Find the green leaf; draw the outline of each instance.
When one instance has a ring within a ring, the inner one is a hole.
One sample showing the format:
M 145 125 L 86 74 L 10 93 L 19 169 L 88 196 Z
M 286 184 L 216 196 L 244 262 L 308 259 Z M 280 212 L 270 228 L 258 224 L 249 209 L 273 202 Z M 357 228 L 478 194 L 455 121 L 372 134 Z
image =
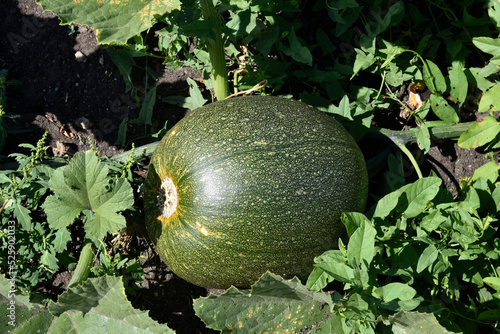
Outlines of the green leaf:
M 493 309 L 487 310 L 478 314 L 477 319 L 478 321 L 483 322 L 488 322 L 493 323 L 498 322 L 499 319 L 500 321 L 500 309 L 496 308 L 498 309 Z
M 446 221 L 446 217 L 445 216 L 441 214 L 439 210 L 434 210 L 424 217 L 422 219 L 420 226 L 428 232 L 432 232 L 436 230 L 442 223 Z
M 351 267 L 346 264 L 335 259 L 330 262 L 326 261 L 319 263 L 315 264 L 315 268 L 316 267 L 321 269 L 334 279 L 344 283 L 350 283 L 354 278 L 354 271 Z
M 500 123 L 492 116 L 488 116 L 484 118 L 471 124 L 465 132 L 461 134 L 458 140 L 458 145 L 462 148 L 466 149 L 475 148 L 482 146 L 488 143 L 496 137 L 500 131 Z
M 65 228 L 61 228 L 55 232 L 55 238 L 53 242 L 54 248 L 55 251 L 59 253 L 65 250 L 66 250 L 67 243 L 72 240 L 71 233 Z
M 81 212 L 87 210 L 93 213 L 85 224 L 85 230 L 89 237 L 101 239 L 108 233 L 114 232 L 126 226 L 125 218 L 116 212 L 130 208 L 134 201 L 132 189 L 129 183 L 122 179 L 118 179 L 114 182 L 108 176 L 109 169 L 105 163 L 100 162 L 96 155 L 91 151 L 76 153 L 67 166 L 61 167 L 54 171 L 49 182 L 49 186 L 55 194 L 48 197 L 43 206 L 47 215 L 47 219 L 50 227 L 56 229 L 64 228 L 70 224 L 79 216 Z
M 484 92 L 485 91 L 491 87 L 495 85 L 496 84 L 487 79 L 488 75 L 487 74 L 485 78 L 485 74 L 483 72 L 483 71 L 486 67 L 484 68 L 468 68 L 464 70 L 469 82 L 479 89 Z
M 345 226 L 347 231 L 348 237 L 350 238 L 355 231 L 365 222 L 370 223 L 370 222 L 366 217 L 364 214 L 357 212 L 346 212 L 342 213 L 341 219 Z
M 446 81 L 440 69 L 436 64 L 429 60 L 425 60 L 425 63 L 423 67 L 423 78 L 427 86 L 432 93 L 436 95 L 440 95 L 444 93 L 447 88 Z
M 385 218 L 397 207 L 401 193 L 410 185 L 406 185 L 386 195 L 381 199 L 377 202 L 373 217 Z
M 500 84 L 496 84 L 496 85 L 490 88 L 485 92 L 480 101 L 478 109 L 478 112 L 484 112 L 489 111 L 491 107 L 495 110 L 499 110 L 500 108 Z
M 320 291 L 324 288 L 325 288 L 327 284 L 331 282 L 333 278 L 324 271 L 321 269 L 317 267 L 313 268 L 313 269 L 308 277 L 306 284 L 306 287 L 311 290 L 316 291 Z
M 372 225 L 370 221 L 364 220 L 352 235 L 349 240 L 347 251 L 347 258 L 350 265 L 354 268 L 354 261 L 363 268 L 365 269 L 369 268 L 369 266 L 374 257 L 376 229 Z
M 500 38 L 492 39 L 494 38 L 486 37 L 474 37 L 472 41 L 474 45 L 482 51 L 486 53 L 490 54 L 494 56 L 500 56 Z
M 14 215 L 18 220 L 21 224 L 24 230 L 29 231 L 31 231 L 33 227 L 31 221 L 30 212 L 31 211 L 22 205 L 16 200 L 15 199 L 13 203 L 14 211 Z
M 125 117 L 120 124 L 118 130 L 117 140 L 115 141 L 114 145 L 121 146 L 125 146 L 126 142 L 127 128 L 129 123 L 128 118 L 129 117 Z
M 135 309 L 127 299 L 121 277 L 101 276 L 103 277 L 86 279 L 83 284 L 69 289 L 59 296 L 57 303 L 50 302 L 48 308 L 53 316 L 57 316 L 54 320 L 58 325 L 70 329 L 75 333 L 83 332 L 104 333 L 174 333 L 167 325 L 159 324 L 148 316 L 147 312 Z M 62 333 L 61 327 L 55 328 L 53 324 L 48 333 Z
M 152 125 L 152 121 L 153 109 L 155 105 L 156 101 L 156 92 L 157 86 L 155 86 L 150 90 L 148 91 L 143 101 L 138 118 L 131 121 L 130 123 L 137 124 L 141 124 Z
M 403 216 L 407 218 L 412 218 L 417 216 L 424 211 L 428 204 L 437 194 L 442 183 L 441 179 L 437 177 L 428 177 L 417 180 L 404 189 L 404 195 L 398 204 L 403 208 Z
M 478 180 L 480 178 L 489 181 L 493 183 L 498 179 L 500 167 L 495 161 L 491 161 L 487 163 L 476 169 L 472 177 L 472 181 Z
M 51 11 L 59 17 L 63 25 L 75 24 L 86 25 L 95 29 L 98 43 L 103 44 L 112 44 L 116 42 L 123 44 L 130 38 L 151 27 L 157 18 L 176 9 L 180 9 L 181 5 L 180 0 L 167 0 L 163 1 L 147 0 L 105 1 L 94 0 L 84 1 L 62 0 L 39 0 L 38 3 L 46 10 Z
M 435 115 L 439 117 L 442 120 L 450 124 L 458 123 L 459 119 L 458 115 L 454 108 L 441 96 L 436 95 L 432 94 L 430 97 L 430 101 L 431 107 Z
M 196 299 L 193 304 L 196 315 L 201 318 L 207 327 L 225 332 L 240 333 L 289 332 L 300 332 L 306 329 L 315 329 L 330 313 L 330 307 L 324 307 L 331 303 L 331 298 L 323 292 L 310 291 L 296 278 L 288 280 L 267 272 L 252 286 L 251 291 L 242 290 L 232 287 L 221 295 L 212 295 Z
M 454 333 L 450 332 L 440 324 L 433 313 L 409 312 L 402 311 L 393 316 L 390 316 L 389 320 L 392 325 L 392 333 L 399 334 L 420 334 L 424 333 L 429 334 L 439 334 Z
M 398 282 L 394 282 L 383 286 L 375 288 L 372 293 L 374 297 L 382 299 L 385 302 L 389 302 L 398 299 L 402 301 L 412 300 L 417 293 L 415 289 L 408 285 L 403 283 Z
M 351 113 L 351 107 L 350 109 L 349 99 L 347 95 L 344 95 L 339 104 L 338 110 L 337 113 L 342 116 L 346 118 L 346 119 L 353 120 Z
M 204 105 L 207 101 L 203 96 L 195 80 L 188 77 L 187 82 L 189 86 L 189 92 L 190 96 L 186 98 L 182 96 L 172 96 L 164 98 L 163 101 L 169 103 L 175 104 L 190 110 L 194 110 Z
M 190 78 L 187 78 L 187 82 L 189 85 L 189 93 L 190 95 L 187 102 L 188 102 L 186 106 L 185 107 L 191 110 L 194 110 L 204 105 L 207 101 L 203 96 L 200 90 L 196 81 Z
M 383 68 L 388 65 L 392 63 L 395 58 L 401 54 L 408 51 L 408 50 L 399 46 L 395 45 L 394 45 L 388 41 L 382 39 L 382 43 L 387 47 L 379 49 L 380 52 L 386 54 L 387 56 L 384 62 L 380 66 L 380 68 Z
M 113 62 L 117 67 L 124 80 L 126 86 L 125 91 L 126 93 L 130 91 L 134 86 L 131 77 L 131 72 L 133 67 L 136 64 L 134 59 L 138 54 L 134 51 L 128 49 L 122 48 L 118 48 L 110 46 L 105 48 L 108 54 Z
M 460 108 L 464 102 L 467 96 L 468 86 L 468 82 L 462 66 L 459 61 L 454 61 L 450 70 L 449 69 L 450 89 L 450 95 Z
M 22 294 L 16 289 L 15 282 L 7 278 L 2 274 L 0 277 L 0 316 L 3 320 L 2 330 L 13 334 L 36 333 L 45 333 L 56 334 L 58 329 L 62 329 L 61 333 L 69 333 L 69 331 L 57 326 L 53 332 L 47 332 L 53 322 L 54 318 L 49 312 L 38 304 L 30 303 L 28 296 Z
M 362 50 L 357 48 L 355 48 L 355 50 L 357 54 L 353 67 L 353 73 L 351 77 L 351 79 L 360 71 L 366 69 L 372 65 L 376 61 L 375 56 L 371 53 L 366 53 Z
M 53 272 L 57 271 L 59 268 L 58 263 L 57 265 L 58 260 L 56 256 L 52 253 L 47 250 L 45 251 L 44 251 L 40 259 L 40 263 L 44 265 L 47 269 Z
M 417 140 L 417 143 L 419 147 L 426 155 L 428 151 L 429 151 L 431 143 L 430 139 L 430 135 L 428 127 L 426 123 L 422 123 L 420 126 L 415 129 L 416 136 Z
M 437 259 L 439 252 L 434 245 L 430 244 L 427 248 L 425 248 L 420 257 L 417 264 L 417 273 L 421 272 L 432 265 Z
M 314 261 L 316 264 L 309 278 L 307 288 L 313 289 L 313 282 L 315 287 L 321 286 L 319 284 L 324 284 L 323 288 L 330 282 L 336 279 L 342 282 L 347 283 L 354 279 L 354 270 L 346 264 L 347 260 L 347 251 L 343 242 L 339 239 L 339 246 L 340 250 L 332 250 L 324 252 L 321 256 L 315 258 Z
M 483 282 L 487 285 L 491 287 L 497 291 L 500 291 L 500 278 L 496 277 L 485 277 L 484 279 L 483 277 Z
M 33 309 L 36 305 L 31 303 L 29 300 L 29 296 L 21 294 L 17 289 L 14 279 L 7 279 L 4 274 L 0 274 L 0 305 L 6 305 L 11 304 L 11 300 L 15 300 L 16 307 L 23 307 L 29 310 Z M 0 312 L 4 312 L 7 310 L 3 306 Z M 0 313 L 3 319 L 5 320 L 4 313 Z M 10 313 L 8 310 L 6 314 Z M 15 291 L 15 294 L 11 293 Z
M 281 46 L 282 51 L 287 55 L 292 57 L 297 62 L 306 64 L 312 67 L 313 58 L 311 53 L 309 49 L 300 42 L 295 33 L 295 28 L 294 30 L 293 26 L 288 35 L 288 39 L 290 44 L 290 48 L 284 45 Z

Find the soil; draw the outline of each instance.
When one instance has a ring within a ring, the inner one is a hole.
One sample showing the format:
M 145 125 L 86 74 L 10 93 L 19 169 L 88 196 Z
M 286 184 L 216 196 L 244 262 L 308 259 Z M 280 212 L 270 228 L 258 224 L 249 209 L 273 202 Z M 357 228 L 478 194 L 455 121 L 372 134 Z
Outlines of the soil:
M 35 144 L 46 130 L 49 134 L 48 144 L 54 155 L 65 155 L 88 149 L 92 146 L 97 147 L 101 155 L 112 156 L 130 147 L 116 147 L 119 125 L 125 118 L 132 119 L 139 117 L 139 109 L 133 92 L 126 92 L 123 78 L 105 50 L 98 47 L 93 30 L 85 27 L 60 26 L 58 18 L 49 12 L 44 13 L 34 0 L 3 0 L 0 10 L 0 69 L 8 69 L 8 79 L 21 81 L 21 85 L 9 85 L 7 89 L 7 113 L 18 118 L 4 118 L 3 123 L 9 131 L 6 145 L 1 153 L 4 157 L 11 153 L 24 151 L 17 146 L 21 143 Z M 209 291 L 189 284 L 171 273 L 151 247 L 142 223 L 132 220 L 131 224 L 136 229 L 126 251 L 145 255 L 144 266 L 147 278 L 141 284 L 141 289 L 128 297 L 134 306 L 149 311 L 150 316 L 174 329 L 179 333 L 211 333 L 195 315 L 191 305 L 194 298 L 207 295 Z M 421 155 L 419 162 L 426 171 L 433 170 L 444 180 L 445 187 L 455 196 L 459 193 L 459 183 L 461 179 L 472 176 L 475 169 L 486 162 L 483 154 L 474 150 L 464 150 L 459 148 L 454 141 L 448 140 L 434 144 L 427 156 Z M 144 78 L 143 71 L 133 71 L 133 81 L 139 89 L 156 84 L 158 89 L 154 118 L 160 128 L 167 120 L 169 127 L 185 115 L 185 109 L 160 102 L 163 97 L 175 95 L 187 87 L 186 77 L 198 78 L 199 74 L 191 69 L 167 70 L 159 63 L 150 62 L 147 67 L 159 80 L 153 83 Z M 128 139 L 142 137 L 144 131 L 141 127 L 130 125 L 128 131 Z M 60 273 L 56 280 L 58 288 L 63 288 L 71 275 Z M 145 144 L 148 140 L 135 140 L 136 145 Z M 412 177 L 413 170 L 408 168 L 405 176 Z

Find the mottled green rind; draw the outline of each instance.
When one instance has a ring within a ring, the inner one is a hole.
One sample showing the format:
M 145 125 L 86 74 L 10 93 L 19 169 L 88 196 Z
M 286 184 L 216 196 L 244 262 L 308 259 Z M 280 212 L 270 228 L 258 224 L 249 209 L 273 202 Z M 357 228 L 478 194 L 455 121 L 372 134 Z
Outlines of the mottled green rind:
M 339 237 L 346 231 L 339 219 L 342 211 L 364 211 L 368 189 L 368 178 L 363 155 L 353 139 L 340 124 L 327 115 L 300 102 L 274 97 L 251 96 L 219 101 L 200 108 L 177 123 L 164 137 L 153 154 L 145 184 L 145 206 L 147 230 L 160 255 L 174 273 L 195 285 L 211 288 L 248 287 L 267 271 L 287 277 L 304 273 L 311 268 L 313 258 L 324 251 L 335 247 Z M 170 176 L 178 187 L 179 203 L 176 213 L 168 219 L 161 218 L 157 203 L 157 192 L 164 176 Z

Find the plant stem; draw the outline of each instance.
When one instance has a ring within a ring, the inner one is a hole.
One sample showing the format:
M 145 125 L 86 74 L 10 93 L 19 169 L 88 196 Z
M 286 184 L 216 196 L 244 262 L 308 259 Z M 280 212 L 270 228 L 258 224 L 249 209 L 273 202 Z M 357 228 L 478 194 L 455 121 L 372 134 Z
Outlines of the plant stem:
M 84 243 L 75 271 L 71 280 L 69 284 L 69 287 L 75 286 L 80 284 L 85 281 L 89 274 L 94 262 L 96 255 L 93 250 L 93 244 L 90 240 L 86 240 Z
M 229 89 L 228 76 L 226 64 L 224 46 L 220 26 L 220 22 L 218 19 L 217 13 L 213 4 L 212 0 L 201 0 L 200 2 L 203 15 L 206 20 L 216 22 L 212 29 L 215 35 L 215 40 L 209 37 L 206 40 L 208 50 L 212 69 L 211 71 L 213 80 L 215 95 L 218 100 L 222 100 L 229 95 Z
M 400 143 L 401 144 L 397 144 L 399 148 L 408 158 L 412 164 L 420 180 L 421 179 L 423 178 L 423 175 L 415 158 L 413 155 L 404 144 Z
M 431 138 L 435 140 L 441 139 L 456 138 L 458 137 L 470 127 L 474 122 L 466 122 L 464 123 L 459 123 L 452 125 L 446 125 L 430 126 L 429 131 Z M 369 128 L 369 133 L 379 134 L 384 137 L 388 138 L 398 146 L 402 143 L 404 145 L 417 142 L 417 138 L 416 136 L 415 129 L 411 129 L 407 131 L 390 130 L 383 128 L 374 128 Z

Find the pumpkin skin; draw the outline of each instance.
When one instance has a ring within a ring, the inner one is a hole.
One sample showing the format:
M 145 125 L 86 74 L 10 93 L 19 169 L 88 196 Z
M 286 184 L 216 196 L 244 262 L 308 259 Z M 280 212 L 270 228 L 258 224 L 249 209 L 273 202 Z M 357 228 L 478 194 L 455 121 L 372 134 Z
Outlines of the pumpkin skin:
M 314 257 L 337 246 L 338 240 L 346 231 L 339 217 L 344 211 L 363 211 L 367 200 L 368 179 L 364 158 L 357 144 L 345 129 L 331 117 L 301 102 L 277 97 L 249 96 L 215 102 L 198 109 L 182 119 L 164 136 L 152 156 L 145 183 L 145 216 L 148 233 L 160 256 L 175 274 L 196 285 L 209 288 L 248 287 L 267 271 L 287 277 L 304 274 L 311 270 Z

